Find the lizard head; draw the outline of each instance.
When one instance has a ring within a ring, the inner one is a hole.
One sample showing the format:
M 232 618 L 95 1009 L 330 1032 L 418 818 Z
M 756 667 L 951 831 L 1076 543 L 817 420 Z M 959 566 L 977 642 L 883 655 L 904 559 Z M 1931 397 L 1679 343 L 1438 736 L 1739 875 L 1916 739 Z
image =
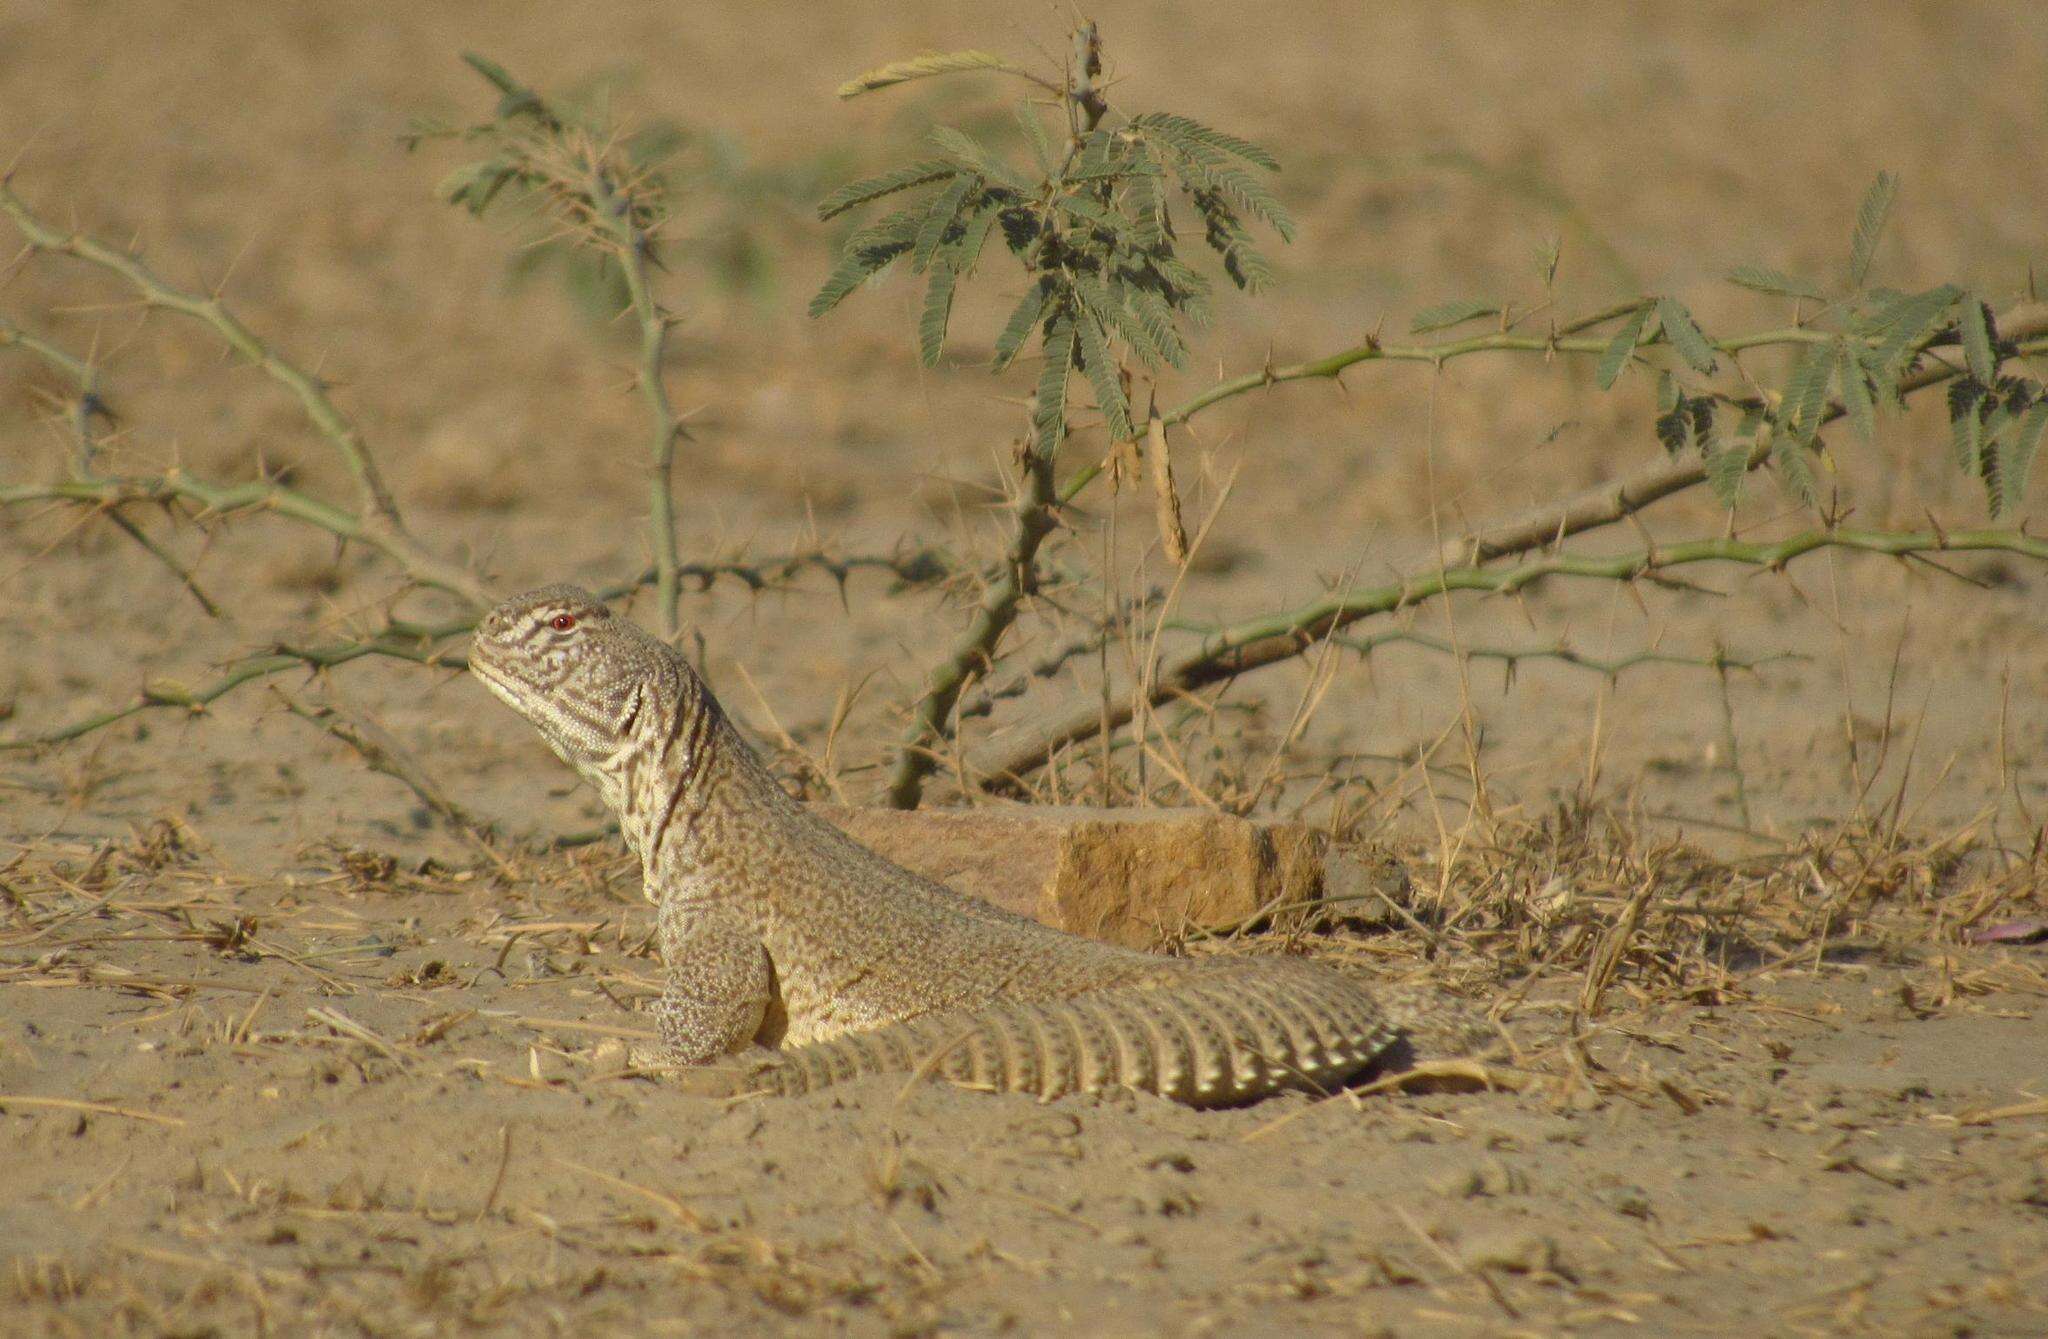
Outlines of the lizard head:
M 554 585 L 516 596 L 494 607 L 478 625 L 469 657 L 470 670 L 498 697 L 531 722 L 555 752 L 609 796 L 643 713 L 658 694 L 674 695 L 682 665 L 668 648 L 580 587 Z

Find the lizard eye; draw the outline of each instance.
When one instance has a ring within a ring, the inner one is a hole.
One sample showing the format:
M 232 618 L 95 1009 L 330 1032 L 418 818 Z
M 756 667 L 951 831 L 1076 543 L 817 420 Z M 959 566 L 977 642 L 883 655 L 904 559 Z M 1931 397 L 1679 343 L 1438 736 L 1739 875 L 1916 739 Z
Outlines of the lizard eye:
M 569 614 L 563 613 L 555 615 L 550 621 L 550 626 L 557 631 L 567 631 L 573 629 L 577 623 L 576 616 Z

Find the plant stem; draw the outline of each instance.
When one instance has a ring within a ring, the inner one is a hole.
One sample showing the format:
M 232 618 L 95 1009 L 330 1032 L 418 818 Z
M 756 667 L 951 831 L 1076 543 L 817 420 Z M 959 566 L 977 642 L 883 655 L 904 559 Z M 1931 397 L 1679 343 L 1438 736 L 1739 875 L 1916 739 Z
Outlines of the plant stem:
M 1054 482 L 1055 447 L 1040 451 L 1035 432 L 1026 434 L 1020 456 L 1021 479 L 1013 507 L 1013 533 L 1000 570 L 990 579 L 973 617 L 944 660 L 927 675 L 912 710 L 912 724 L 899 745 L 886 792 L 886 802 L 891 808 L 914 809 L 920 803 L 924 781 L 939 765 L 935 745 L 952 735 L 952 712 L 965 688 L 991 665 L 1002 640 L 1035 582 L 1037 553 L 1044 539 L 1056 528 L 1056 512 L 1062 501 Z M 1098 33 L 1093 22 L 1080 24 L 1073 33 L 1074 60 L 1065 94 L 1077 133 L 1070 138 L 1069 161 L 1078 149 L 1081 135 L 1095 130 L 1108 107 L 1096 83 L 1101 71 Z
M 621 266 L 639 333 L 637 380 L 650 427 L 649 452 L 650 535 L 661 636 L 672 640 L 678 629 L 681 588 L 673 483 L 676 444 L 685 432 L 668 393 L 664 364 L 670 319 L 653 292 L 649 271 L 654 239 L 635 221 L 631 197 L 617 188 L 610 165 L 598 158 L 590 165 L 589 190 L 594 217 Z

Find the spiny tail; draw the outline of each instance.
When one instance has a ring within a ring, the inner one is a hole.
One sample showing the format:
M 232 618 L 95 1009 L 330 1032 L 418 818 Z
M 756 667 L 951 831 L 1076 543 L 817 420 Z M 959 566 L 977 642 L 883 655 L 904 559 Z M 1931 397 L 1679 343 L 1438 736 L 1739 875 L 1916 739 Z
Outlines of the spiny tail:
M 997 1091 L 1025 1092 L 1048 1098 L 1120 1086 L 1150 1092 L 1197 1107 L 1227 1106 L 1286 1089 L 1333 1091 L 1374 1063 L 1400 1036 L 1364 986 L 1333 970 L 1299 962 L 1268 960 L 1255 963 L 1205 964 L 1143 984 L 1106 988 L 1057 1001 L 1000 1001 L 981 1009 L 931 1015 L 787 1051 L 758 1073 L 758 1087 L 777 1094 L 796 1094 L 867 1074 L 919 1074 Z

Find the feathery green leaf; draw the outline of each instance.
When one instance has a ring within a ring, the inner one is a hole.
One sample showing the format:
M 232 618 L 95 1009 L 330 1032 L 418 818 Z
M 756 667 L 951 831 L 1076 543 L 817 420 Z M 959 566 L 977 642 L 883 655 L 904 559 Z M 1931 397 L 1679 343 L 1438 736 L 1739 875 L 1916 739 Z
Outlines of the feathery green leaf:
M 496 119 L 507 120 L 521 116 L 530 118 L 545 129 L 555 131 L 562 129 L 562 123 L 552 108 L 536 92 L 520 83 L 501 65 L 477 53 L 463 51 L 460 58 L 503 95 L 495 111 Z
M 951 163 L 941 160 L 924 160 L 842 186 L 823 199 L 817 207 L 818 217 L 822 222 L 848 210 L 893 193 L 956 175 L 958 169 Z
M 1778 270 L 1759 266 L 1746 265 L 1735 268 L 1728 276 L 1729 281 L 1739 286 L 1761 293 L 1820 301 L 1825 299 L 1825 295 L 1818 285 L 1786 274 Z
M 1690 417 L 1692 442 L 1704 454 L 1710 447 L 1719 429 L 1719 408 L 1715 399 L 1709 395 L 1699 395 L 1686 400 L 1685 407 Z
M 1646 303 L 1638 307 L 1613 337 L 1604 351 L 1597 367 L 1596 380 L 1602 390 L 1611 389 L 1631 357 L 1640 340 L 1654 309 L 1654 304 Z
M 1164 182 L 1156 167 L 1141 151 L 1140 160 L 1150 171 L 1133 173 L 1127 184 L 1125 202 L 1132 221 L 1132 237 L 1139 249 L 1148 251 L 1163 245 L 1167 242 L 1167 223 L 1165 215 Z
M 2014 420 L 2009 408 L 1994 394 L 1986 399 L 1987 408 L 1979 437 L 1979 455 L 1968 471 L 1978 477 L 1986 494 L 1987 511 L 1995 518 L 2000 516 L 2005 493 L 2002 475 L 2004 460 L 2001 448 L 2010 435 Z
M 1901 294 L 1883 304 L 1871 318 L 1866 329 L 1871 335 L 1882 334 L 1883 338 L 1878 348 L 1878 363 L 1888 380 L 1895 381 L 1903 375 L 1923 347 L 1946 323 L 1952 307 L 1963 294 L 1951 284 L 1943 284 L 1916 294 Z
M 1665 338 L 1693 370 L 1702 374 L 1709 374 L 1716 370 L 1717 364 L 1714 349 L 1687 309 L 1672 297 L 1658 298 L 1657 311 Z
M 1985 395 L 1979 454 L 1975 469 L 1985 486 L 1988 509 L 1994 518 L 2007 516 L 2023 502 L 2032 450 L 2022 450 L 2021 435 L 2035 405 L 2036 383 L 2013 377 L 2004 377 Z
M 2007 519 L 2023 511 L 2032 468 L 2048 425 L 2048 399 L 2032 403 L 2023 416 L 2001 439 L 1998 450 L 1998 504 L 1994 514 Z
M 930 139 L 950 159 L 988 181 L 1005 185 L 1020 191 L 1028 191 L 1032 188 L 1019 174 L 968 136 L 951 127 L 939 126 L 931 130 Z
M 1151 133 L 1175 147 L 1199 146 L 1231 154 L 1270 171 L 1279 171 L 1280 164 L 1267 150 L 1254 143 L 1212 128 L 1186 117 L 1169 113 L 1155 112 L 1143 114 L 1131 120 L 1131 128 Z
M 1112 441 L 1123 441 L 1132 435 L 1128 404 L 1121 383 L 1117 365 L 1101 327 L 1090 313 L 1084 311 L 1076 315 L 1075 324 L 1081 355 L 1082 370 L 1093 388 L 1097 403 Z
M 1958 468 L 1965 473 L 1973 476 L 1978 472 L 1981 456 L 1984 402 L 1988 393 L 1985 386 L 1969 377 L 1951 383 L 1947 391 L 1947 407 L 1950 424 L 1953 457 Z
M 1678 405 L 1658 416 L 1654 423 L 1654 430 L 1660 444 L 1673 457 L 1679 456 L 1694 444 L 1691 419 L 1685 402 L 1681 401 Z
M 1660 413 L 1667 413 L 1679 407 L 1682 397 L 1675 378 L 1670 371 L 1660 369 L 1657 374 L 1656 385 L 1656 402 Z
M 1022 259 L 1038 245 L 1043 232 L 1042 222 L 1037 210 L 1006 204 L 1000 212 L 999 221 L 1006 246 L 1013 255 Z
M 1820 428 L 1827 407 L 1827 390 L 1835 368 L 1834 350 L 1828 346 L 1808 345 L 1802 351 L 1784 388 L 1780 417 L 1784 437 L 1801 445 L 1812 441 Z
M 1054 318 L 1043 342 L 1044 360 L 1034 398 L 1033 413 L 1036 452 L 1042 457 L 1049 459 L 1056 454 L 1064 435 L 1066 412 L 1066 386 L 1074 355 L 1076 343 L 1075 325 L 1071 315 L 1063 314 Z
M 921 361 L 928 367 L 936 365 L 942 352 L 949 322 L 957 275 L 949 264 L 942 262 L 931 267 L 930 276 L 919 324 L 919 349 Z
M 1067 183 L 1117 176 L 1122 170 L 1116 137 L 1107 131 L 1099 129 L 1085 133 L 1080 140 L 1080 147 L 1061 179 Z
M 1995 331 L 1988 307 L 1974 294 L 1968 294 L 1958 305 L 1959 327 L 1967 365 L 1972 375 L 1988 385 L 1996 380 L 1998 360 L 1994 342 Z
M 1453 327 L 1484 316 L 1498 315 L 1501 309 L 1499 303 L 1489 300 L 1465 299 L 1447 301 L 1424 309 L 1413 316 L 1409 329 L 1412 334 L 1428 333 Z
M 1284 242 L 1291 243 L 1295 236 L 1296 226 L 1291 214 L 1271 191 L 1248 174 L 1232 169 L 1216 173 L 1216 181 L 1243 209 L 1272 227 Z
M 1014 114 L 1030 145 L 1042 176 L 1049 178 L 1055 170 L 1056 158 L 1050 137 L 1037 108 L 1028 102 L 1014 107 Z
M 1746 476 L 1748 451 L 1740 446 L 1708 450 L 1704 458 L 1705 473 L 1711 489 L 1724 507 L 1732 511 L 1739 504 L 1741 488 Z
M 1227 197 L 1245 212 L 1273 227 L 1283 241 L 1292 242 L 1295 226 L 1292 216 L 1265 185 L 1239 169 L 1229 166 L 1214 166 L 1184 157 L 1177 168 L 1185 183 L 1195 192 Z
M 1772 461 L 1782 485 L 1800 502 L 1809 507 L 1817 506 L 1820 499 L 1820 491 L 1811 460 L 1805 446 L 1788 434 L 1780 434 L 1773 440 L 1771 454 Z
M 1246 291 L 1259 291 L 1272 281 L 1272 273 L 1264 258 L 1252 243 L 1249 234 L 1228 203 L 1218 194 L 1206 191 L 1195 191 L 1192 198 L 1206 225 L 1206 241 L 1223 262 L 1226 272 L 1238 287 Z
M 1008 366 L 1020 350 L 1025 340 L 1045 315 L 1050 300 L 1049 281 L 1042 280 L 1036 283 L 1025 294 L 1014 309 L 995 343 L 993 370 L 1000 371 Z
M 1895 200 L 1898 186 L 1898 178 L 1890 172 L 1880 172 L 1865 196 L 1859 209 L 1853 236 L 1850 272 L 1851 286 L 1859 288 L 1864 284 Z
M 842 84 L 836 91 L 838 98 L 845 99 L 914 80 L 959 72 L 990 70 L 1006 71 L 1015 68 L 1011 63 L 994 54 L 977 50 L 964 50 L 947 53 L 932 53 L 888 64 L 868 71 Z
M 928 204 L 913 245 L 910 267 L 915 274 L 925 270 L 957 217 L 967 197 L 977 186 L 976 178 L 960 175 L 943 191 L 936 194 Z
M 1121 183 L 1140 176 L 1163 177 L 1163 169 L 1148 160 L 1142 166 L 1134 165 L 1134 159 L 1119 158 L 1090 165 L 1079 165 L 1062 176 L 1062 183 L 1068 186 L 1106 182 Z
M 919 211 L 905 210 L 850 236 L 842 249 L 839 261 L 809 305 L 809 315 L 815 319 L 830 311 L 864 281 L 910 249 L 919 221 Z
M 435 193 L 447 203 L 464 207 L 475 216 L 481 217 L 505 186 L 521 176 L 517 169 L 499 158 L 464 165 L 451 173 L 438 184 Z
M 1085 195 L 1062 193 L 1053 197 L 1052 203 L 1061 210 L 1096 228 L 1107 231 L 1122 245 L 1132 250 L 1142 250 L 1131 221 L 1119 212 Z
M 959 275 L 971 273 L 1002 213 L 1001 203 L 985 196 L 979 203 L 970 206 L 965 226 L 957 245 L 945 249 L 948 261 Z
M 1072 277 L 1073 291 L 1091 316 L 1107 330 L 1113 330 L 1140 360 L 1150 367 L 1155 367 L 1163 360 L 1164 352 L 1136 316 L 1125 308 L 1117 292 L 1092 276 L 1077 274 Z
M 1175 292 L 1169 295 L 1172 303 L 1193 325 L 1202 326 L 1207 324 L 1209 317 L 1207 299 L 1211 291 L 1210 281 L 1167 250 L 1147 255 L 1146 262 Z
M 1874 442 L 1876 434 L 1876 406 L 1865 371 L 1848 341 L 1838 341 L 1837 354 L 1837 375 L 1845 410 L 1855 432 L 1865 442 Z
M 1130 311 L 1168 364 L 1179 369 L 1185 365 L 1189 352 L 1176 323 L 1174 310 L 1159 293 L 1132 285 L 1123 285 L 1120 291 L 1127 300 Z
M 478 53 L 467 51 L 460 53 L 460 59 L 502 93 L 512 94 L 522 91 L 523 87 L 500 64 Z
M 1903 409 L 1905 400 L 1897 379 L 1887 374 L 1877 349 L 1866 340 L 1849 334 L 1842 337 L 1843 346 L 1863 375 L 1876 407 L 1886 406 Z

